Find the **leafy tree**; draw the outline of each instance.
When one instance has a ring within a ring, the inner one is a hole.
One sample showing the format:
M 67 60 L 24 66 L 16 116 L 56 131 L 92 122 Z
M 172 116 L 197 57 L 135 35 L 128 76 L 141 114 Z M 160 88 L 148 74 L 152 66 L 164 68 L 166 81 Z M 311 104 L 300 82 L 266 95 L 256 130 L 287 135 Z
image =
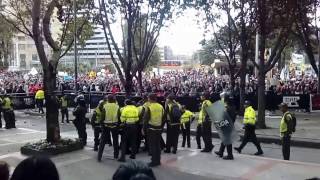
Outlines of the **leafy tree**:
M 73 34 L 74 30 L 72 25 L 75 20 L 73 16 L 73 5 L 71 1 L 57 0 L 7 0 L 5 6 L 1 10 L 1 17 L 14 27 L 17 31 L 32 38 L 35 44 L 42 67 L 43 75 L 43 87 L 45 92 L 46 110 L 47 142 L 57 142 L 60 138 L 60 132 L 58 118 L 59 113 L 58 110 L 59 106 L 55 95 L 57 68 L 59 61 L 70 49 L 74 43 Z M 86 27 L 90 27 L 91 13 L 94 1 L 78 0 L 76 9 L 83 11 L 83 15 L 78 19 L 79 23 L 76 30 L 78 35 L 77 39 L 87 39 L 90 35 L 83 31 Z M 52 24 L 53 20 L 60 22 L 61 28 L 57 39 L 54 39 L 52 32 Z M 48 44 L 52 50 L 52 54 L 47 54 L 44 47 L 44 43 Z
M 316 73 L 318 77 L 318 82 L 320 82 L 320 63 L 319 63 L 317 67 L 316 60 L 314 53 L 316 51 L 318 51 L 318 56 L 320 57 L 320 48 L 319 50 L 320 42 L 320 30 L 319 25 L 316 23 L 319 22 L 319 14 L 318 10 L 320 3 L 320 1 L 316 0 L 306 0 L 304 1 L 298 1 L 297 6 L 295 26 L 294 32 L 296 32 L 296 35 L 299 39 L 312 67 Z M 317 87 L 318 94 L 320 91 L 320 83 L 318 83 L 318 89 Z M 320 62 L 320 58 L 319 59 L 318 57 L 319 61 Z
M 12 40 L 13 34 L 15 31 L 11 25 L 7 23 L 4 19 L 0 17 L 0 69 L 3 68 L 7 68 L 9 64 L 8 61 L 9 56 L 12 52 L 11 53 L 12 47 Z
M 161 30 L 172 18 L 173 13 L 179 0 L 153 1 L 118 0 L 111 1 L 99 0 L 100 18 L 101 23 L 103 26 L 108 47 L 111 54 L 111 58 L 117 70 L 118 74 L 127 94 L 131 93 L 133 89 L 132 80 L 136 73 L 142 73 L 149 61 L 155 48 Z M 119 47 L 114 38 L 114 34 L 119 32 L 112 31 L 111 24 L 116 22 L 116 18 L 120 13 L 123 38 L 123 52 L 121 52 Z M 113 46 L 115 50 L 115 54 L 112 50 Z M 137 76 L 141 76 L 141 74 Z
M 257 126 L 261 128 L 266 128 L 265 119 L 265 77 L 267 72 L 270 71 L 279 60 L 281 56 L 282 52 L 287 44 L 287 42 L 293 23 L 295 19 L 294 14 L 296 12 L 297 0 L 257 0 L 255 5 L 257 18 L 255 24 L 255 26 L 260 37 L 259 44 L 259 60 L 257 64 L 254 60 L 253 62 L 258 70 L 258 117 Z M 275 40 L 272 46 L 271 54 L 267 58 L 265 55 L 267 41 L 276 39 Z

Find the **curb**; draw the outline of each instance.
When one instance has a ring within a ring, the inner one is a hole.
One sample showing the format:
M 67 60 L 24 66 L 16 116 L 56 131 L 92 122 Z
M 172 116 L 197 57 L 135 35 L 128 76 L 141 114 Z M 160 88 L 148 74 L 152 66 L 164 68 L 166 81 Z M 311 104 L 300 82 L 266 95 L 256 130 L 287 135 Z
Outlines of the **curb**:
M 45 114 L 43 114 L 36 112 L 28 111 L 24 111 L 24 113 L 29 115 L 36 116 L 45 116 Z
M 320 149 L 320 139 L 315 139 L 303 138 L 293 137 L 291 140 L 291 146 L 309 148 Z M 257 134 L 257 137 L 260 142 L 261 143 L 265 143 L 270 144 L 274 143 L 275 144 L 281 145 L 281 141 L 279 136 L 265 135 Z M 212 138 L 219 138 L 219 135 L 217 131 L 212 131 Z M 196 135 L 196 130 L 192 128 L 190 134 L 194 136 Z M 243 138 L 243 133 L 239 133 L 241 141 Z

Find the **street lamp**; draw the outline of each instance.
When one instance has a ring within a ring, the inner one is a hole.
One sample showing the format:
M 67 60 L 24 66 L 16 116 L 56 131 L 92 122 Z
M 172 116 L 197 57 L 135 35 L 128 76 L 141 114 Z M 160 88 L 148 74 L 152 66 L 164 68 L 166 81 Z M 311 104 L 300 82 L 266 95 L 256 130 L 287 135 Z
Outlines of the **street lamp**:
M 78 77 L 77 66 L 77 21 L 76 23 L 77 17 L 76 0 L 73 1 L 74 13 L 74 69 L 75 77 L 74 75 L 75 90 L 77 93 L 77 81 Z

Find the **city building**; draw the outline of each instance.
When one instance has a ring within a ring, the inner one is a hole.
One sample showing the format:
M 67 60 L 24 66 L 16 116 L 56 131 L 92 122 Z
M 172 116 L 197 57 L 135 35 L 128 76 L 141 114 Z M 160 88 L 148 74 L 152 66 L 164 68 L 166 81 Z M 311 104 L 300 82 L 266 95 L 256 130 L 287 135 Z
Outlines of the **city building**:
M 42 66 L 41 65 L 36 48 L 35 44 L 33 40 L 33 39 L 26 35 L 21 33 L 17 33 L 13 38 L 12 42 L 13 44 L 12 56 L 9 60 L 9 70 L 12 71 L 26 71 L 30 70 L 34 67 L 38 69 Z M 51 56 L 51 51 L 49 47 L 45 42 L 44 45 L 47 56 Z
M 84 46 L 82 48 L 79 43 L 78 46 L 78 63 L 81 64 L 85 65 L 90 68 L 93 69 L 98 69 L 96 70 L 103 68 L 105 65 L 112 64 L 111 55 L 107 45 L 104 32 L 102 28 L 98 26 L 94 28 L 94 34 L 90 39 L 86 41 Z M 73 48 L 69 50 L 69 51 L 60 61 L 60 63 L 66 66 L 73 66 L 74 62 L 74 50 Z M 114 47 L 112 49 L 115 58 L 117 58 Z

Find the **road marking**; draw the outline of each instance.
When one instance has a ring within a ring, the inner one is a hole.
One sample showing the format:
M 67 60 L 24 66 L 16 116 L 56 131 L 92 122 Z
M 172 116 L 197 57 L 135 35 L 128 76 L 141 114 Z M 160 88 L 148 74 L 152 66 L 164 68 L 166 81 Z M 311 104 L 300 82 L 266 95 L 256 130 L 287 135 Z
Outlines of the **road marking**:
M 5 159 L 6 158 L 13 157 L 17 158 L 21 160 L 25 159 L 27 156 L 22 155 L 20 152 L 14 152 L 10 153 L 3 155 L 0 156 L 0 159 Z
M 267 161 L 267 162 L 257 166 L 252 169 L 251 169 L 246 173 L 239 178 L 244 179 L 252 179 L 257 176 L 263 172 L 267 171 L 269 170 L 277 164 L 279 163 L 277 162 Z

